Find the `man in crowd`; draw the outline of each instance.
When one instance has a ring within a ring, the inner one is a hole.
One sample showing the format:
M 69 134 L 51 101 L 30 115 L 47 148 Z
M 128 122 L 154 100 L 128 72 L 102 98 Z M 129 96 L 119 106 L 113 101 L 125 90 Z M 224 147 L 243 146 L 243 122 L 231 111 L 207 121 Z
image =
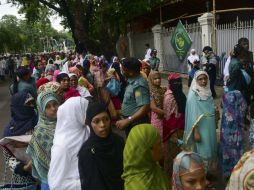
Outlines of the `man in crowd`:
M 128 80 L 128 85 L 127 85 L 123 100 L 121 112 L 123 119 L 120 120 L 116 122 L 116 124 L 117 128 L 124 129 L 127 136 L 132 128 L 134 126 L 138 124 L 145 123 L 150 123 L 149 119 L 148 114 L 150 110 L 150 97 L 148 83 L 140 74 L 141 63 L 138 59 L 134 58 L 127 58 L 121 61 L 122 69 L 123 73 Z
M 208 73 L 210 81 L 210 87 L 212 94 L 213 98 L 217 97 L 216 96 L 215 88 L 214 87 L 216 79 L 216 70 L 217 60 L 215 54 L 213 53 L 213 49 L 209 46 L 205 46 L 203 49 L 204 56 L 202 57 L 201 62 L 205 68 L 205 71 Z

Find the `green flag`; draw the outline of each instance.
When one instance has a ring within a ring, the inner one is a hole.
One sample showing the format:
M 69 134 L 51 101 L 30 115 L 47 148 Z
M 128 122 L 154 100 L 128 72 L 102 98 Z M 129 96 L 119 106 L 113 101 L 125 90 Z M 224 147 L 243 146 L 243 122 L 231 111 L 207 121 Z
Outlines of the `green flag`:
M 186 55 L 190 48 L 192 43 L 192 41 L 189 35 L 186 30 L 181 21 L 179 21 L 176 28 L 175 29 L 173 33 L 173 35 L 171 39 L 171 44 L 175 51 L 177 56 L 181 62 L 185 59 Z

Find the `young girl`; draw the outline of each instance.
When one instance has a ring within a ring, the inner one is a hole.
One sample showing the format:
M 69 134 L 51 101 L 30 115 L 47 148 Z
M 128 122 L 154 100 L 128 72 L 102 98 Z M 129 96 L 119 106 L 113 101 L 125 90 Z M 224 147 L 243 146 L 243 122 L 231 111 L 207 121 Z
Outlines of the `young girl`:
M 159 72 L 156 71 L 149 74 L 148 80 L 150 91 L 151 101 L 150 106 L 152 111 L 151 112 L 151 124 L 158 129 L 161 137 L 162 139 L 163 131 L 163 118 L 164 114 L 163 107 L 163 101 L 164 95 L 166 91 L 166 88 L 161 87 L 161 77 Z
M 32 161 L 32 175 L 36 178 L 41 181 L 41 190 L 48 190 L 48 177 L 47 179 L 51 154 L 51 146 L 52 148 L 56 124 L 56 119 L 58 107 L 60 103 L 57 95 L 51 92 L 46 92 L 44 93 L 40 93 L 37 99 L 37 103 L 39 112 L 39 121 L 34 131 L 30 142 L 27 149 L 27 154 L 31 157 Z
M 121 175 L 123 171 L 123 157 L 124 141 L 121 137 L 116 134 L 112 132 L 110 115 L 109 115 L 106 104 L 101 102 L 90 102 L 87 111 L 86 123 L 90 128 L 91 133 L 88 139 L 82 146 L 79 152 L 79 169 L 80 179 L 82 190 L 108 190 L 106 189 L 123 190 L 124 188 L 124 184 Z
M 172 190 L 205 190 L 207 184 L 205 170 L 205 166 L 201 157 L 197 154 L 193 152 L 188 152 L 182 151 L 182 152 L 178 154 L 174 161 L 173 169 L 172 186 Z

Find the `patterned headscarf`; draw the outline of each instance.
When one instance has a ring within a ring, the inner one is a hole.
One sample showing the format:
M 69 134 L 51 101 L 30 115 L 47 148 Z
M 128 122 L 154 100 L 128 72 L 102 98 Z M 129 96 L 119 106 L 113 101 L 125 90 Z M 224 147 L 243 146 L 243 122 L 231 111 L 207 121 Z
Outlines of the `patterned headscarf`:
M 55 93 L 58 97 L 60 102 L 64 101 L 63 100 L 64 95 L 60 85 L 58 82 L 49 82 L 39 87 L 39 89 L 37 91 L 38 95 L 43 92 L 50 92 Z
M 39 94 L 37 98 L 37 102 L 39 113 L 39 121 L 34 131 L 30 142 L 27 149 L 27 153 L 31 158 L 33 162 L 33 167 L 32 172 L 33 176 L 34 176 L 44 183 L 47 183 L 47 176 L 49 168 L 49 164 L 51 159 L 51 148 L 53 144 L 53 140 L 55 131 L 56 123 L 57 119 L 50 119 L 45 115 L 45 111 L 47 104 L 51 101 L 55 101 L 60 105 L 59 99 L 58 98 L 56 94 L 51 92 L 44 92 Z
M 241 190 L 250 190 L 254 189 L 254 149 L 250 151 L 245 153 L 241 158 L 234 168 L 233 170 L 228 184 L 226 190 L 236 190 L 234 189 Z
M 192 152 L 188 152 L 182 151 L 182 152 L 178 154 L 174 161 L 173 169 L 172 184 L 172 190 L 183 190 L 182 184 L 179 176 L 189 173 L 194 170 L 198 170 L 200 169 L 205 170 L 205 167 L 202 158 L 196 153 Z M 196 166 L 193 166 L 194 165 Z M 196 168 L 193 168 L 194 167 Z
M 163 101 L 164 95 L 166 91 L 166 88 L 156 86 L 153 81 L 156 76 L 160 76 L 160 73 L 158 71 L 154 71 L 149 74 L 148 81 L 150 92 L 150 93 L 153 98 L 155 102 L 156 106 L 162 109 L 163 107 Z
M 125 190 L 149 190 L 153 189 L 168 190 L 169 186 L 168 180 L 166 175 L 161 168 L 158 163 L 152 160 L 151 148 L 156 142 L 160 137 L 160 135 L 156 128 L 149 124 L 142 124 L 134 127 L 131 131 L 128 137 L 124 150 L 124 171 L 122 177 L 125 182 Z

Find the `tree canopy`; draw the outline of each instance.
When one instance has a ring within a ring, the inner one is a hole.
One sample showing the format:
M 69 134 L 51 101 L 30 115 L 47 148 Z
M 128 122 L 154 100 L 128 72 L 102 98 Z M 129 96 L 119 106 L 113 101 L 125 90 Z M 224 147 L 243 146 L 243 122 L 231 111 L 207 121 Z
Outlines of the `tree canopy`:
M 70 33 L 64 32 L 59 32 L 52 28 L 49 21 L 38 20 L 32 23 L 25 20 L 18 20 L 15 16 L 11 15 L 4 15 L 0 21 L 0 53 L 10 53 L 33 52 L 37 52 L 50 51 L 54 50 L 58 50 L 57 43 L 61 43 L 65 40 L 72 42 L 73 41 Z
M 120 34 L 124 34 L 126 31 L 126 23 L 131 19 L 150 10 L 154 6 L 161 2 L 163 0 L 140 0 L 136 1 L 130 0 L 10 0 L 8 1 L 21 6 L 20 12 L 25 13 L 29 21 L 35 21 L 43 13 L 47 15 L 57 14 L 63 18 L 63 24 L 70 29 L 73 38 L 76 45 L 83 44 L 89 51 L 111 55 L 115 53 L 115 44 L 118 39 Z

